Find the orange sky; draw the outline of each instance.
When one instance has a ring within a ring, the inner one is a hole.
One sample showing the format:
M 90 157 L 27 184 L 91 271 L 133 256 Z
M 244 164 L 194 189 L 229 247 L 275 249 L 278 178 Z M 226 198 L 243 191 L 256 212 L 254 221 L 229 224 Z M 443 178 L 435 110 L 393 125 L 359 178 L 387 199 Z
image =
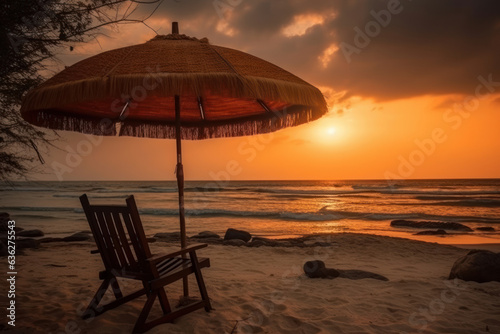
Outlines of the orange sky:
M 449 52 L 468 40 L 451 41 L 433 27 L 436 40 L 419 47 L 419 35 L 413 35 L 414 26 L 404 26 L 412 15 L 418 15 L 422 9 L 416 5 L 394 13 L 390 24 L 370 41 L 369 45 L 350 55 L 350 62 L 344 51 L 347 44 L 355 46 L 355 28 L 373 20 L 369 10 L 384 11 L 383 2 L 367 1 L 361 8 L 347 9 L 342 2 L 315 1 L 309 8 L 303 4 L 292 5 L 275 26 L 259 25 L 258 6 L 265 6 L 261 0 L 251 4 L 243 2 L 219 13 L 210 1 L 203 10 L 186 13 L 185 5 L 173 2 L 163 5 L 147 23 L 163 34 L 168 32 L 173 15 L 180 23 L 181 33 L 199 37 L 208 37 L 211 43 L 239 49 L 270 61 L 303 78 L 323 91 L 330 106 L 330 113 L 316 122 L 259 136 L 183 142 L 185 174 L 187 180 L 304 179 L 464 178 L 500 178 L 500 112 L 500 86 L 494 86 L 500 77 L 497 61 L 490 60 L 499 50 L 486 48 L 491 40 L 485 41 L 485 51 L 479 43 L 474 50 L 463 50 L 455 54 Z M 33 175 L 33 179 L 56 180 L 174 180 L 175 142 L 171 140 L 128 138 L 100 138 L 60 131 L 63 140 L 58 145 L 66 151 L 51 149 L 46 155 L 45 173 Z M 154 36 L 154 32 L 141 25 L 128 25 L 107 33 L 112 38 L 100 37 L 99 41 L 76 46 L 73 52 L 65 51 L 59 56 L 66 67 L 79 60 L 106 50 L 144 42 Z M 495 29 L 487 28 L 491 39 L 500 41 L 500 22 L 497 17 L 490 19 Z M 464 11 L 461 25 L 474 24 Z M 418 50 L 427 48 L 436 53 L 429 57 Z M 409 34 L 400 36 L 393 32 L 407 28 Z M 271 15 L 275 7 L 264 12 Z M 252 31 L 252 18 L 256 28 Z M 493 83 L 484 88 L 488 80 Z

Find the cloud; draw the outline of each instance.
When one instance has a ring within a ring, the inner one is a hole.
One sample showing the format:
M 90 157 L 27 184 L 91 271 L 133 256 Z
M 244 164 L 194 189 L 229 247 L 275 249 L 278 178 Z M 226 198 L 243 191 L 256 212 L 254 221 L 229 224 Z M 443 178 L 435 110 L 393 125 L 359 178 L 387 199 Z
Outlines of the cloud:
M 458 96 L 447 97 L 443 99 L 434 106 L 434 109 L 447 109 L 451 108 L 455 104 L 463 102 L 464 98 L 464 96 L 462 95 L 456 95 Z
M 390 23 L 385 27 L 380 27 L 380 33 L 372 38 L 366 48 L 361 48 L 360 53 L 351 55 L 352 61 L 348 63 L 342 52 L 336 52 L 328 69 L 329 76 L 337 78 L 331 86 L 348 90 L 354 94 L 381 100 L 387 100 L 429 94 L 472 94 L 476 86 L 478 76 L 493 73 L 493 77 L 500 79 L 500 68 L 497 61 L 500 55 L 500 3 L 492 1 L 473 2 L 469 1 L 436 1 L 402 2 L 401 13 L 392 16 Z M 364 18 L 352 12 L 352 7 L 339 12 L 339 18 L 353 18 L 350 30 L 344 22 L 332 21 L 330 26 L 336 33 L 337 43 L 345 42 L 355 46 L 356 27 L 365 32 L 368 22 L 375 21 L 370 11 L 379 12 L 386 9 L 386 1 L 366 1 L 364 8 L 355 8 L 365 14 Z M 322 80 L 319 75 L 316 80 Z
M 500 0 L 471 1 L 467 0 L 421 0 L 417 1 L 401 0 L 396 12 L 387 17 L 388 7 L 393 6 L 397 0 L 275 0 L 225 0 L 207 1 L 203 0 L 177 1 L 164 1 L 153 17 L 153 27 L 163 33 L 170 33 L 170 25 L 164 22 L 179 21 L 181 33 L 198 37 L 208 37 L 211 43 L 242 50 L 272 62 L 297 75 L 314 85 L 328 87 L 335 92 L 343 92 L 345 100 L 352 96 L 372 99 L 377 102 L 424 95 L 473 94 L 479 75 L 487 76 L 491 73 L 495 82 L 500 80 Z M 360 47 L 359 31 L 370 35 L 366 46 Z M 347 56 L 341 45 L 350 45 L 360 51 Z M 143 7 L 144 14 L 152 8 Z

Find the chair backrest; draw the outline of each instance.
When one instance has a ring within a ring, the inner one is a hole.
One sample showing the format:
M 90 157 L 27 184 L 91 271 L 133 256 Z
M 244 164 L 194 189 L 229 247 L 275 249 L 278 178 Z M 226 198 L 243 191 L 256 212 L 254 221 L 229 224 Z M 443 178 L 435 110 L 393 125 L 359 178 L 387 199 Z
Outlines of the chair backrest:
M 80 197 L 81 203 L 86 216 L 97 246 L 107 271 L 119 272 L 123 270 L 140 272 L 143 267 L 142 265 L 147 258 L 152 257 L 133 195 L 126 199 L 126 205 L 90 205 L 87 195 L 85 194 Z

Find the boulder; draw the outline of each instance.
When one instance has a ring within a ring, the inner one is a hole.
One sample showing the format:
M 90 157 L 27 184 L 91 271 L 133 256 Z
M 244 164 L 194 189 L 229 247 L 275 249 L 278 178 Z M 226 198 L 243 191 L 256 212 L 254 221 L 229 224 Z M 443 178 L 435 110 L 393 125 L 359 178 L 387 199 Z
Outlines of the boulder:
M 453 279 L 458 278 L 467 281 L 473 281 L 481 283 L 486 282 L 495 281 L 500 282 L 500 254 L 485 250 L 472 250 L 466 255 L 458 259 L 454 264 L 449 275 L 449 279 Z
M 237 239 L 245 241 L 243 242 L 247 242 L 252 238 L 251 234 L 245 231 L 229 228 L 226 232 L 224 238 L 224 240 L 228 240 Z
M 437 229 L 439 230 L 430 230 L 422 231 L 414 234 L 417 235 L 444 235 L 448 233 L 446 231 L 442 229 Z
M 326 268 L 325 263 L 322 261 L 318 260 L 314 260 L 312 261 L 308 261 L 304 264 L 303 269 L 306 275 L 310 278 L 335 278 L 339 276 L 340 274 L 338 270 Z
M 191 237 L 192 238 L 202 239 L 207 238 L 215 238 L 217 239 L 221 237 L 217 234 L 213 232 L 209 231 L 203 231 L 199 233 L 198 234 Z
M 91 239 L 91 237 L 90 235 L 86 233 L 79 232 L 74 234 L 73 235 L 62 238 L 62 241 L 69 242 L 82 241 L 86 241 Z
M 34 230 L 24 230 L 17 233 L 17 236 L 24 237 L 39 237 L 44 236 L 44 235 L 43 231 L 36 229 Z
M 236 246 L 245 246 L 246 244 L 246 242 L 242 240 L 238 239 L 232 239 L 228 240 L 224 240 L 223 244 L 225 245 Z
M 476 230 L 481 231 L 491 232 L 495 232 L 496 231 L 495 228 L 491 227 L 477 227 Z
M 437 229 L 454 230 L 459 231 L 472 232 L 473 230 L 469 227 L 465 225 L 459 223 L 451 222 L 444 222 L 422 221 L 400 220 L 394 220 L 390 223 L 392 227 L 409 227 L 414 228 L 433 229 Z

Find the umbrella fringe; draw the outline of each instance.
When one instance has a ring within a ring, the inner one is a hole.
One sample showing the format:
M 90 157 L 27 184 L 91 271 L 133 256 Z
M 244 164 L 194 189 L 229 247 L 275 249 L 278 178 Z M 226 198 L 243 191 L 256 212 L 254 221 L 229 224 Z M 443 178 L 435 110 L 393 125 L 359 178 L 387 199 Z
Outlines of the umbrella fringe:
M 25 119 L 30 118 L 29 114 L 49 109 L 71 110 L 71 106 L 88 101 L 122 99 L 130 97 L 134 100 L 139 102 L 150 96 L 170 97 L 174 95 L 189 96 L 214 96 L 237 98 L 243 98 L 278 101 L 314 107 L 326 106 L 323 95 L 317 88 L 306 83 L 302 84 L 280 80 L 248 76 L 242 77 L 233 73 L 152 73 L 145 73 L 114 76 L 75 81 L 54 85 L 44 85 L 28 93 L 24 100 L 21 111 Z M 106 110 L 95 110 L 101 112 Z
M 64 114 L 60 113 L 47 112 L 42 110 L 37 112 L 36 114 L 29 114 L 29 118 L 24 119 L 34 125 L 56 130 L 74 131 L 93 135 L 114 136 L 117 134 L 115 124 L 111 119 L 105 118 L 93 118 L 87 117 L 83 118 L 79 115 Z
M 320 108 L 311 108 L 303 106 L 293 106 L 287 110 L 273 111 L 262 117 L 249 117 L 245 120 L 237 119 L 230 121 L 207 122 L 203 124 L 189 125 L 189 123 L 183 123 L 181 130 L 182 139 L 193 140 L 225 137 L 246 136 L 272 132 L 287 127 L 291 127 L 309 122 L 320 118 L 325 112 Z M 83 117 L 76 115 L 42 111 L 30 115 L 29 122 L 36 125 L 56 130 L 75 131 L 88 134 L 108 136 L 117 136 L 116 121 L 106 118 Z M 127 136 L 145 137 L 154 138 L 175 138 L 175 123 L 161 123 L 157 121 L 132 120 L 128 119 L 121 124 L 120 136 Z
M 184 124 L 181 129 L 181 137 L 185 140 L 194 140 L 214 138 L 254 135 L 272 132 L 286 127 L 290 127 L 306 123 L 320 118 L 323 114 L 320 110 L 307 108 L 294 113 L 284 113 L 279 116 L 270 115 L 269 117 L 258 119 L 250 119 L 242 122 L 238 119 L 235 123 L 215 124 L 208 123 L 206 126 L 191 126 Z M 171 139 L 175 138 L 175 124 L 161 124 L 153 122 L 147 123 L 140 121 L 127 120 L 122 124 L 120 136 L 128 136 Z

